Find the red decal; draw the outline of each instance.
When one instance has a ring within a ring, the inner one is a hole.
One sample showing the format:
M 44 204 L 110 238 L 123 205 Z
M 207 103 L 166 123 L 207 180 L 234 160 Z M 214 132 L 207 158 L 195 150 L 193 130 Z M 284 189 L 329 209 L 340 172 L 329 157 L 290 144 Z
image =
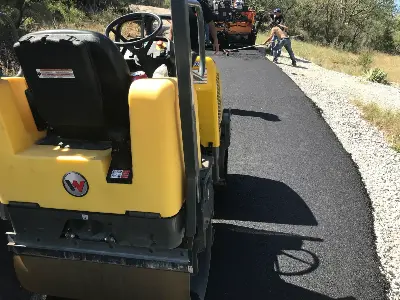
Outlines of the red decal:
M 78 183 L 75 179 L 72 184 L 74 188 L 78 189 L 79 192 L 82 192 L 85 184 L 85 181 L 81 181 Z
M 122 176 L 121 177 L 125 179 L 127 179 L 129 177 L 130 171 L 131 170 L 125 170 L 122 172 Z

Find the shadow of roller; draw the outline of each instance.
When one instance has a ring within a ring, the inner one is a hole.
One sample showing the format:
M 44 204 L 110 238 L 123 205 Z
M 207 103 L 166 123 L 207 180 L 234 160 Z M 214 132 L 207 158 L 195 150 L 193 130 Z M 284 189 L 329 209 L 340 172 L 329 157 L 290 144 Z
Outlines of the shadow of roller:
M 319 260 L 317 255 L 303 248 L 305 242 L 322 242 L 322 239 L 255 229 L 235 225 L 219 223 L 214 225 L 216 229 L 216 235 L 213 250 L 208 290 L 207 291 L 206 300 L 228 299 L 232 300 L 255 299 L 282 300 L 357 300 L 353 297 L 334 298 L 285 282 L 279 275 L 296 276 L 310 273 L 319 267 Z M 311 261 L 309 266 L 298 271 L 292 272 L 280 272 L 277 268 L 278 257 L 287 251 L 304 251 L 310 255 Z
M 294 225 L 315 226 L 319 225 L 317 220 L 310 209 L 300 195 L 298 194 L 285 183 L 269 179 L 246 175 L 236 174 L 229 174 L 227 178 L 228 189 L 217 194 L 215 200 L 215 219 L 234 220 Z
M 334 298 L 284 281 L 280 276 L 300 276 L 312 273 L 319 267 L 320 261 L 318 256 L 307 248 L 310 244 L 324 242 L 319 238 L 270 231 L 263 229 L 263 223 L 283 224 L 309 226 L 317 226 L 318 222 L 313 213 L 299 194 L 282 182 L 253 176 L 237 174 L 229 174 L 227 178 L 229 189 L 218 193 L 215 202 L 215 240 L 213 246 L 209 282 L 206 296 L 206 300 L 216 300 L 227 299 L 232 300 L 255 299 L 282 300 L 357 300 L 353 297 Z M 271 119 L 271 116 L 245 111 L 238 111 L 236 114 Z

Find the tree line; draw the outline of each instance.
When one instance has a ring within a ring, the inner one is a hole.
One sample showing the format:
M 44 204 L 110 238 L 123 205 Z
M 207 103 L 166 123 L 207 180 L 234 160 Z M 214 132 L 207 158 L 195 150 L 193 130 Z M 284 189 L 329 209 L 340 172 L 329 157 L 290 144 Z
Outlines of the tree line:
M 363 49 L 370 49 L 395 54 L 400 54 L 400 16 L 394 0 L 282 0 L 278 1 L 274 0 L 247 0 L 249 5 L 257 10 L 258 13 L 265 14 L 269 14 L 273 9 L 277 7 L 281 8 L 284 15 L 287 26 L 291 28 L 291 34 L 301 34 L 306 40 L 341 48 L 345 50 L 355 51 Z
M 270 12 L 277 7 L 281 8 L 291 35 L 301 35 L 305 40 L 331 46 L 338 47 L 345 50 L 354 51 L 369 49 L 394 54 L 400 54 L 400 15 L 394 0 L 276 0 L 245 0 L 250 7 L 256 9 L 257 13 L 265 16 L 267 21 Z M 66 8 L 72 7 L 84 10 L 91 9 L 100 9 L 110 7 L 122 7 L 132 3 L 151 5 L 153 0 L 24 0 L 0 0 L 0 10 L 12 9 L 11 15 L 18 29 L 24 22 L 24 11 L 32 7 L 34 3 L 41 3 L 48 2 L 53 5 Z M 171 0 L 164 0 L 166 4 Z

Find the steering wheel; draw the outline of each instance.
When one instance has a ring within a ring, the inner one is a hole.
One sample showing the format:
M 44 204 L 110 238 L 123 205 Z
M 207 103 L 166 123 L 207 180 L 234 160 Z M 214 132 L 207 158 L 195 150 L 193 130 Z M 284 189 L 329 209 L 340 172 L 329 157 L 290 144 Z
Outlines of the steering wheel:
M 147 13 L 144 12 L 140 13 L 133 13 L 127 14 L 118 18 L 113 21 L 106 27 L 105 34 L 109 39 L 110 37 L 109 35 L 111 31 L 115 36 L 114 44 L 122 48 L 121 52 L 124 56 L 127 50 L 128 50 L 139 57 L 139 56 L 143 57 L 149 50 L 152 44 L 153 43 L 148 43 L 144 47 L 144 43 L 155 39 L 162 29 L 163 24 L 161 19 L 158 15 L 151 13 Z M 122 29 L 122 25 L 126 23 L 133 21 L 141 21 L 141 38 L 128 39 L 123 36 L 121 31 Z M 150 18 L 155 20 L 158 22 L 158 26 L 150 35 L 144 36 L 146 18 Z

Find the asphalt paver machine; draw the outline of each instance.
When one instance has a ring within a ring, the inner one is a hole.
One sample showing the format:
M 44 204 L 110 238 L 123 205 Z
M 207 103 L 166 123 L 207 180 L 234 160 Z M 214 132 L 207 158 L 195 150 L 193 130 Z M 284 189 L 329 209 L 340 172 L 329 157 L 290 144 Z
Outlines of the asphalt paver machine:
M 218 39 L 224 49 L 231 45 L 254 46 L 256 42 L 258 30 L 256 23 L 256 11 L 250 8 L 246 5 L 235 7 L 233 1 L 229 0 L 222 0 L 215 3 L 214 7 L 216 18 L 215 22 L 218 34 Z

